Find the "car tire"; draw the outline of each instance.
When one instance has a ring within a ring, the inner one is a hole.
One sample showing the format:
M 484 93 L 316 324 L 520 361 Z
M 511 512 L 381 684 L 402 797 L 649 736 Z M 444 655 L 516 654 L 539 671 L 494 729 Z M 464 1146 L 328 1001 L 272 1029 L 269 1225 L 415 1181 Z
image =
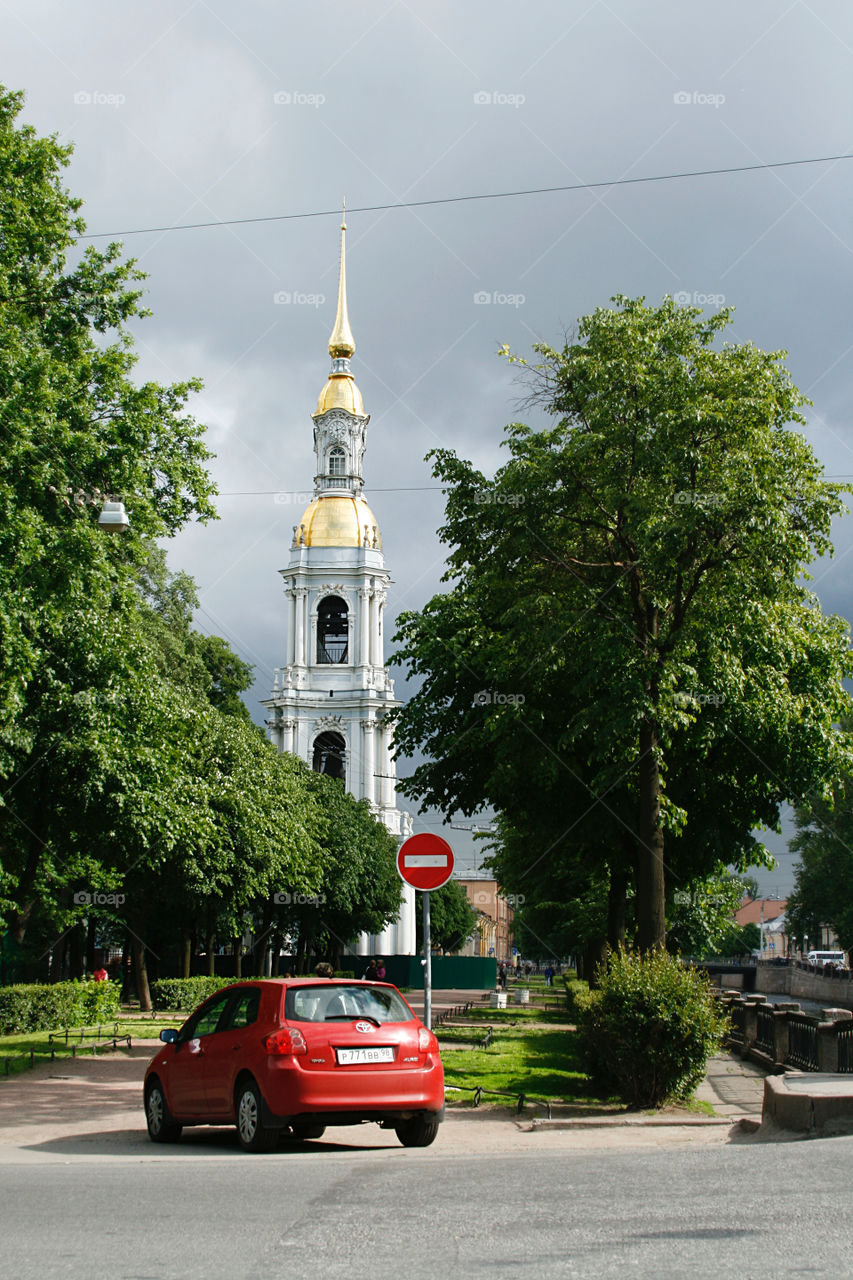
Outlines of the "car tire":
M 179 1141 L 183 1126 L 172 1119 L 161 1082 L 155 1077 L 147 1086 L 145 1098 L 145 1110 L 148 1133 L 151 1140 L 158 1143 L 170 1143 Z
M 440 1124 L 439 1120 L 426 1117 L 415 1117 L 410 1120 L 395 1126 L 395 1132 L 401 1144 L 407 1147 L 425 1147 L 431 1145 L 437 1136 Z
M 291 1125 L 289 1131 L 291 1138 L 301 1141 L 321 1138 L 325 1134 L 326 1126 L 319 1124 L 302 1123 Z
M 264 1125 L 262 1117 L 262 1101 L 260 1091 L 254 1080 L 247 1080 L 237 1089 L 235 1101 L 236 1124 L 238 1139 L 242 1148 L 247 1152 L 258 1153 L 271 1151 L 276 1144 L 279 1132 Z

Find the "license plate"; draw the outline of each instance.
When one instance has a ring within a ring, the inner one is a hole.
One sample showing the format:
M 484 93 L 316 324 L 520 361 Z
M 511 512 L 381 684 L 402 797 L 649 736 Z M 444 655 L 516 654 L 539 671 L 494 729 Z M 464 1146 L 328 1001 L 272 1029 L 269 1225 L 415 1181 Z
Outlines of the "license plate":
M 337 1061 L 339 1065 L 349 1065 L 383 1063 L 394 1062 L 394 1049 L 391 1045 L 386 1047 L 356 1048 L 336 1048 Z

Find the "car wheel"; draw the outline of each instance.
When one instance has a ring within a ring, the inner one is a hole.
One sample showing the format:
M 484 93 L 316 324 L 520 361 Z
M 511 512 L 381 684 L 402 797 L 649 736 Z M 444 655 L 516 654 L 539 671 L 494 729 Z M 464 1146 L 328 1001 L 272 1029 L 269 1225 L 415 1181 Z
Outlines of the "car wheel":
M 238 1139 L 244 1150 L 255 1153 L 271 1151 L 275 1144 L 278 1136 L 278 1132 L 265 1126 L 262 1119 L 262 1108 L 260 1091 L 254 1081 L 248 1080 L 238 1089 L 236 1103 L 236 1115 Z
M 319 1124 L 302 1123 L 290 1126 L 290 1136 L 297 1140 L 308 1140 L 321 1138 L 325 1132 L 326 1126 Z
M 438 1133 L 440 1121 L 424 1117 L 416 1117 L 395 1127 L 395 1132 L 400 1142 L 407 1147 L 425 1147 L 431 1145 Z
M 149 1137 L 153 1142 L 166 1143 L 177 1141 L 181 1137 L 182 1126 L 173 1120 L 169 1111 L 162 1085 L 156 1078 L 149 1086 L 146 1092 L 145 1107 L 146 1119 Z

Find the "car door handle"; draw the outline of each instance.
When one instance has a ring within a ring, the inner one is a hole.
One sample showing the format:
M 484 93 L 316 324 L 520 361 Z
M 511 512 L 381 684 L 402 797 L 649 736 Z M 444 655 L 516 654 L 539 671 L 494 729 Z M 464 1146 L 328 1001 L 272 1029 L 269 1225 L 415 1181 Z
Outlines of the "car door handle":
M 242 1047 L 242 1044 L 234 1044 L 236 1045 L 232 1045 L 232 1051 L 237 1052 L 235 1051 L 239 1051 Z

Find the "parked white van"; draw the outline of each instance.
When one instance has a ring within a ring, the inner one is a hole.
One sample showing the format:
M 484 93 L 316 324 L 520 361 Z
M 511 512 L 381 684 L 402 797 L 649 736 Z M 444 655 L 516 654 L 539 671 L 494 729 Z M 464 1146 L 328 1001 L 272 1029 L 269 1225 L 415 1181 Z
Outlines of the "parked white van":
M 831 965 L 837 968 L 846 968 L 845 952 L 841 951 L 810 951 L 807 955 L 806 959 L 808 963 L 818 966 Z

